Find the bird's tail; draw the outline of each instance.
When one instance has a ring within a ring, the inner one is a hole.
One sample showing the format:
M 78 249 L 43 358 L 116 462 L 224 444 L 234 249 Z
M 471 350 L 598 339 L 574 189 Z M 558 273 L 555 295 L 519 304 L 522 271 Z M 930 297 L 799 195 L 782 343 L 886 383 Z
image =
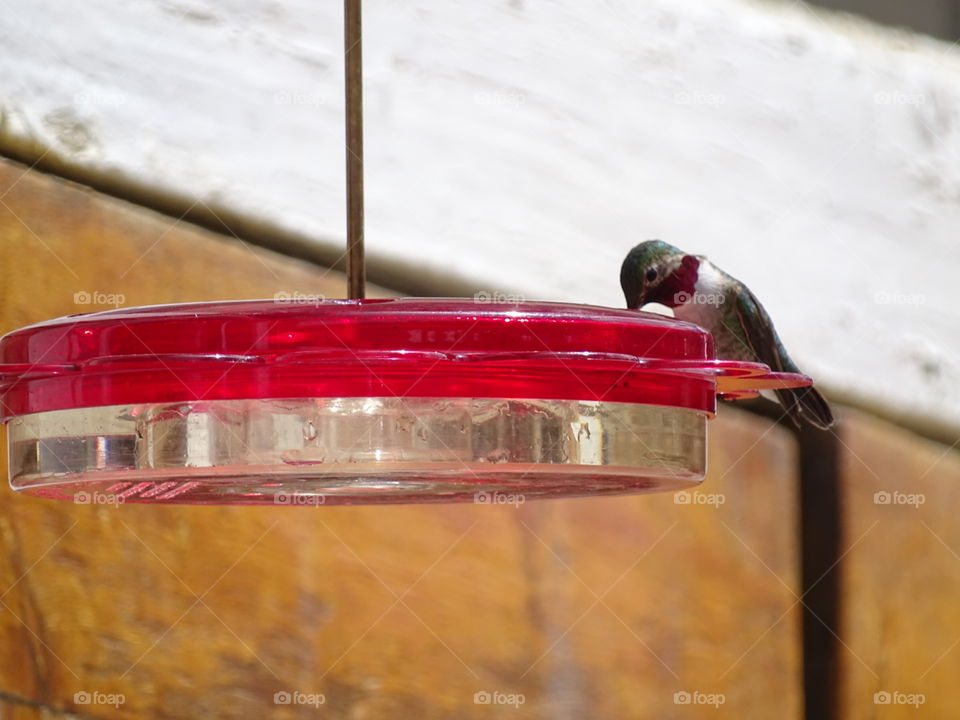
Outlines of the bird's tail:
M 799 427 L 801 419 L 816 427 L 825 430 L 830 428 L 834 423 L 834 418 L 828 403 L 818 390 L 813 387 L 802 387 L 777 390 L 776 394 L 781 404 L 795 425 Z

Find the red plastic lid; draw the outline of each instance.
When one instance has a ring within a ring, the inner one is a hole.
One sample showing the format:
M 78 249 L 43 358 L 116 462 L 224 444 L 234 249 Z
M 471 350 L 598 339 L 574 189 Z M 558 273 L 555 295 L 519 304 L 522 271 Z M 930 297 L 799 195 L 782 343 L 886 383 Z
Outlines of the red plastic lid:
M 714 412 L 716 393 L 747 397 L 760 389 L 811 384 L 805 376 L 772 372 L 763 364 L 714 360 L 711 334 L 698 326 L 642 312 L 560 303 L 484 303 L 466 299 L 403 298 L 391 300 L 346 301 L 332 300 L 308 304 L 264 300 L 141 307 L 64 317 L 18 330 L 0 338 L 0 418 L 45 411 L 109 405 L 254 398 L 399 396 L 582 400 L 655 404 Z

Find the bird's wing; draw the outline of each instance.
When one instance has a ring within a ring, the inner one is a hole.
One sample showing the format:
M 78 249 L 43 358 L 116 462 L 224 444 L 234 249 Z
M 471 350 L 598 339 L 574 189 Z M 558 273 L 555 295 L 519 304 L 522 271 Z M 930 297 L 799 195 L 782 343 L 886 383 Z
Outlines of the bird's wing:
M 758 300 L 746 286 L 741 284 L 732 306 L 733 313 L 727 315 L 727 322 L 737 322 L 742 330 L 737 336 L 746 338 L 749 354 L 757 361 L 768 365 L 772 370 L 781 372 L 789 369 L 785 365 L 793 365 L 786 357 L 780 340 L 769 316 Z
M 732 312 L 727 314 L 727 322 L 739 323 L 753 359 L 764 363 L 776 372 L 799 372 L 783 346 L 768 314 L 750 290 L 743 285 L 732 305 Z M 801 387 L 776 390 L 776 394 L 786 414 L 796 427 L 800 427 L 801 417 L 817 428 L 828 429 L 833 425 L 834 419 L 828 403 L 814 387 Z

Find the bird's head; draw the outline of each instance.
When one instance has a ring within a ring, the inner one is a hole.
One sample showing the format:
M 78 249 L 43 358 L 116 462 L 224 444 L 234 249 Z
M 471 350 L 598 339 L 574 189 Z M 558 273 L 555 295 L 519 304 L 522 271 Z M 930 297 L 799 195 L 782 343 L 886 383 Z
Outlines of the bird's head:
M 695 293 L 700 261 L 695 256 L 686 254 L 678 248 L 659 240 L 650 240 L 635 246 L 624 259 L 621 269 L 620 281 L 628 309 L 638 309 L 648 303 L 655 302 L 673 308 L 683 303 Z

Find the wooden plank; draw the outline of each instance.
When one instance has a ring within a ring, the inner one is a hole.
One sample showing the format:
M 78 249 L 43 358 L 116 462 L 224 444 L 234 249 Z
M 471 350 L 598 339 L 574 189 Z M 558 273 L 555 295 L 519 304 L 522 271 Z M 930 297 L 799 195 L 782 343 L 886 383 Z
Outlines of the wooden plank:
M 946 446 L 920 440 L 905 431 L 862 415 L 855 415 L 846 424 L 843 489 L 846 524 L 845 552 L 840 569 L 845 598 L 841 637 L 844 645 L 843 658 L 844 718 L 955 717 L 958 699 L 956 681 L 960 671 L 960 611 L 955 600 L 960 592 L 960 529 L 954 520 L 960 499 L 960 453 Z
M 21 496 L 6 489 L 0 514 L 0 648 L 0 692 L 50 708 L 98 718 L 313 717 L 309 705 L 274 705 L 275 692 L 323 694 L 328 717 L 597 718 L 685 717 L 697 711 L 674 701 L 724 696 L 711 717 L 801 717 L 795 497 L 795 451 L 787 433 L 727 408 L 711 428 L 709 477 L 702 491 L 715 504 L 679 504 L 672 495 L 525 503 L 518 508 L 477 505 L 372 508 L 88 507 Z M 331 293 L 343 287 L 340 276 L 197 230 L 9 163 L 0 162 L 0 218 L 1 326 L 4 330 L 75 310 L 73 292 L 123 293 L 127 304 L 263 296 L 280 290 Z M 474 703 L 481 692 L 524 696 L 521 705 Z M 125 696 L 121 705 L 78 703 L 77 693 Z M 21 702 L 12 704 L 28 717 L 33 711 Z

